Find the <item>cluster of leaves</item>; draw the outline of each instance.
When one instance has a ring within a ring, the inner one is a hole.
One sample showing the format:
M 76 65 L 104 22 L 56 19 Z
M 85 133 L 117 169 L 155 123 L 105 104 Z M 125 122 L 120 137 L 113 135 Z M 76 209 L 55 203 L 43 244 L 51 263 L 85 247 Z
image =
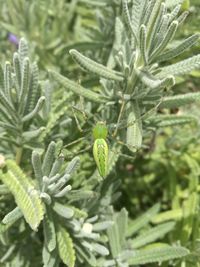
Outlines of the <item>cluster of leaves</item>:
M 90 49 L 89 53 L 95 54 L 97 59 L 100 54 L 106 59 L 109 49 L 103 49 L 112 46 L 112 33 L 114 12 L 115 6 L 111 2 L 111 8 L 107 9 L 107 3 L 93 3 L 89 1 L 79 0 L 73 0 L 69 1 L 63 0 L 52 0 L 48 1 L 44 0 L 37 0 L 33 2 L 24 0 L 18 1 L 9 1 L 9 3 L 2 1 L 0 3 L 1 12 L 0 16 L 2 31 L 1 35 L 2 47 L 6 55 L 10 55 L 10 53 L 17 44 L 21 36 L 25 37 L 27 41 L 31 43 L 30 51 L 37 60 L 40 68 L 46 70 L 50 68 L 64 71 L 66 73 L 74 72 L 75 67 L 69 57 L 68 52 L 70 48 L 76 47 L 82 51 L 87 51 Z M 105 7 L 103 15 L 97 8 L 95 13 L 91 7 L 96 6 Z M 104 40 L 108 40 L 106 44 Z M 1 56 L 5 59 L 4 55 Z
M 155 216 L 151 221 L 156 224 L 165 223 L 172 220 L 176 221 L 176 225 L 170 238 L 171 242 L 179 240 L 181 244 L 188 247 L 191 251 L 191 255 L 184 264 L 188 266 L 199 266 L 199 220 L 198 216 L 199 204 L 199 138 L 198 127 L 193 127 L 193 134 L 190 135 L 191 127 L 185 127 L 181 129 L 169 129 L 161 136 L 157 138 L 155 150 L 150 154 L 142 155 L 136 159 L 134 166 L 138 166 L 136 171 L 131 175 L 130 171 L 123 170 L 124 177 L 123 190 L 123 202 L 129 209 L 130 216 L 132 216 L 140 210 L 147 206 L 151 205 L 155 200 L 161 204 L 163 211 Z M 149 189 L 154 187 L 154 191 Z M 122 170 L 118 169 L 119 174 Z M 139 197 L 143 194 L 143 198 Z
M 94 0 L 66 1 L 43 1 L 39 0 L 32 2 L 20 0 L 1 4 L 5 11 L 3 27 L 19 36 L 22 32 L 28 39 L 37 42 L 31 48 L 42 69 L 53 68 L 50 72 L 51 82 L 39 76 L 37 64 L 31 62 L 27 42 L 23 37 L 20 41 L 18 51 L 13 54 L 13 65 L 6 61 L 0 72 L 0 134 L 1 140 L 0 153 L 0 214 L 1 218 L 0 229 L 0 266 L 25 266 L 29 267 L 40 266 L 49 267 L 68 266 L 125 267 L 159 263 L 163 266 L 176 265 L 198 266 L 199 228 L 198 210 L 199 206 L 199 187 L 198 183 L 199 167 L 198 156 L 190 156 L 183 149 L 178 156 L 170 146 L 165 149 L 161 145 L 153 154 L 145 153 L 153 149 L 156 132 L 163 132 L 163 127 L 193 123 L 198 120 L 181 107 L 199 100 L 200 92 L 180 94 L 173 96 L 171 88 L 175 83 L 175 78 L 199 68 L 200 60 L 199 54 L 165 66 L 161 65 L 177 57 L 197 42 L 198 34 L 193 35 L 175 45 L 170 47 L 170 43 L 174 37 L 177 29 L 186 17 L 187 12 L 180 13 L 182 1 L 140 0 L 131 1 L 123 0 L 102 1 L 98 3 Z M 91 121 L 94 117 L 107 122 L 109 131 L 116 138 L 110 138 L 110 149 L 107 178 L 103 180 L 95 169 L 94 161 L 85 149 L 90 144 L 89 140 L 83 138 L 84 130 L 92 131 Z M 64 62 L 63 53 L 71 47 L 70 55 L 87 74 L 80 72 L 72 63 L 68 67 Z M 127 210 L 120 205 L 120 186 L 129 196 L 129 216 Z M 77 79 L 77 73 L 82 75 L 81 84 L 59 74 L 55 69 L 67 72 L 72 79 Z M 72 36 L 76 44 L 62 44 Z M 118 160 L 120 151 L 126 152 L 125 159 Z M 147 207 L 152 207 L 136 219 L 134 215 L 142 212 Z M 179 172 L 183 179 L 180 184 L 176 176 Z M 94 9 L 98 15 L 94 28 Z M 130 160 L 133 155 L 137 157 L 133 165 Z M 76 40 L 76 27 L 81 30 Z M 30 11 L 24 16 L 20 16 L 25 10 Z M 61 35 L 61 24 L 66 34 Z M 63 150 L 63 144 L 72 144 Z M 73 158 L 66 162 L 66 155 Z M 68 15 L 68 21 L 64 24 L 64 18 Z M 177 109 L 181 110 L 180 114 L 172 111 Z M 75 75 L 69 74 L 75 68 Z M 105 38 L 109 41 L 103 46 Z M 116 212 L 114 205 L 120 207 Z M 87 32 L 87 38 L 82 36 Z M 162 238 L 168 234 L 168 239 Z

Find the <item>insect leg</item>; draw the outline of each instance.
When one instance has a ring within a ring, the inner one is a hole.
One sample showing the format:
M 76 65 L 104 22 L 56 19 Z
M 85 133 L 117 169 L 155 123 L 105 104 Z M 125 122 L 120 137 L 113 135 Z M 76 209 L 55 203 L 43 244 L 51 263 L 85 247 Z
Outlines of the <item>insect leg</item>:
M 123 97 L 122 102 L 122 103 L 119 114 L 117 121 L 116 127 L 114 133 L 112 134 L 114 138 L 117 134 L 117 133 L 120 121 L 122 117 L 125 105 L 125 101 Z

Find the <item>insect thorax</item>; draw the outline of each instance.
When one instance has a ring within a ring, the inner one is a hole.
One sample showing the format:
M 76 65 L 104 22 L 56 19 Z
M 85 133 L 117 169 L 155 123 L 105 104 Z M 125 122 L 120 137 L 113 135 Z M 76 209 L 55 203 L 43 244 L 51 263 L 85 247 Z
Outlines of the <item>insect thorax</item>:
M 95 140 L 98 139 L 106 139 L 108 134 L 108 129 L 105 122 L 101 121 L 99 122 L 97 122 L 93 129 L 93 137 Z

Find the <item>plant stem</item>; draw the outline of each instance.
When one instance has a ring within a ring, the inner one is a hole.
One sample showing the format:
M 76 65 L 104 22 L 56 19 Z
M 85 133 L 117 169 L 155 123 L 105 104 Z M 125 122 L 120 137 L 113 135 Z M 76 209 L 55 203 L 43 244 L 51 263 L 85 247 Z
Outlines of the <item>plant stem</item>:
M 16 155 L 15 159 L 17 164 L 19 165 L 21 161 L 23 149 L 22 147 L 17 147 L 16 150 Z

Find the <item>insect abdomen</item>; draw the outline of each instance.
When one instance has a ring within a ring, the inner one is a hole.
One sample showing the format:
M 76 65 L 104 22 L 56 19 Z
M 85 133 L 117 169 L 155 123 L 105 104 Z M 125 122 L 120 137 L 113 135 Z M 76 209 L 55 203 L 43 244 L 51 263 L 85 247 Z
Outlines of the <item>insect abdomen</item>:
M 93 153 L 96 164 L 100 175 L 104 178 L 105 178 L 107 174 L 108 156 L 108 146 L 105 140 L 103 139 L 96 139 L 94 142 L 93 149 Z

